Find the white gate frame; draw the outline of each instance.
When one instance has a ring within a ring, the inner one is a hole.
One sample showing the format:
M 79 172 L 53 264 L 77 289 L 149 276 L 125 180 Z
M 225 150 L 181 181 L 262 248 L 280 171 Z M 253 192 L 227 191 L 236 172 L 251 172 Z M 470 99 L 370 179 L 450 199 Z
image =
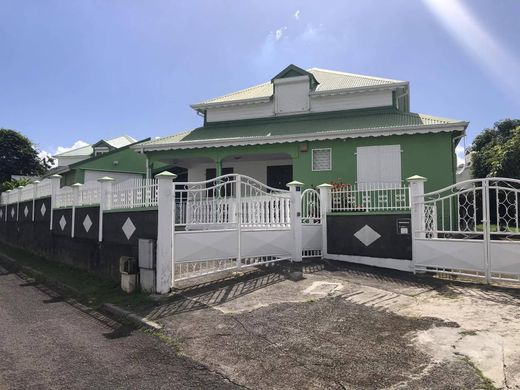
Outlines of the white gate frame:
M 412 198 L 413 262 L 414 272 L 435 272 L 481 278 L 488 283 L 495 281 L 509 281 L 520 282 L 520 233 L 519 216 L 520 180 L 505 178 L 491 178 L 467 180 L 429 193 L 424 193 L 425 178 L 414 176 L 410 180 Z M 494 194 L 495 210 L 491 211 L 491 198 Z
M 158 186 L 158 227 L 156 269 L 156 291 L 161 294 L 168 293 L 174 285 L 176 281 L 223 271 L 233 270 L 254 265 L 266 264 L 282 260 L 302 261 L 301 192 L 302 183 L 295 181 L 287 184 L 289 191 L 270 188 L 252 178 L 238 174 L 224 175 L 209 181 L 193 183 L 173 183 L 177 176 L 168 172 L 157 174 Z M 233 183 L 236 193 L 217 197 L 199 199 L 193 206 L 207 207 L 197 220 L 193 207 L 188 207 L 188 199 L 184 210 L 182 201 L 179 208 L 176 199 L 176 193 L 182 194 L 182 187 L 194 186 L 194 193 L 207 191 L 206 184 L 213 191 L 226 191 L 226 183 Z M 183 277 L 175 274 L 177 265 L 190 265 L 194 271 L 193 276 Z M 175 225 L 184 226 L 184 231 L 175 232 Z M 249 185 L 252 189 L 250 194 L 242 193 Z M 282 210 L 271 209 L 280 204 L 284 205 Z M 208 257 L 211 251 L 215 252 L 215 258 Z M 184 223 L 177 223 L 178 219 L 183 217 Z M 184 243 L 177 248 L 177 241 Z M 178 207 L 180 216 L 175 216 Z M 232 253 L 234 244 L 237 250 Z M 210 264 L 217 267 L 208 268 Z

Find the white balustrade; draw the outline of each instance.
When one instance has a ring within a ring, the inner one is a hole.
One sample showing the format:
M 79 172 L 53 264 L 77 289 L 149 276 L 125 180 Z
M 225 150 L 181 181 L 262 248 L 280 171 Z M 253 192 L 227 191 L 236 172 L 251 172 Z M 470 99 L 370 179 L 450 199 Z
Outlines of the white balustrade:
M 350 185 L 346 184 L 339 187 L 333 187 L 330 195 L 331 207 L 331 212 L 360 212 L 383 211 L 389 211 L 410 210 L 410 192 L 409 187 L 397 184 L 379 183 L 372 183 L 370 184 Z

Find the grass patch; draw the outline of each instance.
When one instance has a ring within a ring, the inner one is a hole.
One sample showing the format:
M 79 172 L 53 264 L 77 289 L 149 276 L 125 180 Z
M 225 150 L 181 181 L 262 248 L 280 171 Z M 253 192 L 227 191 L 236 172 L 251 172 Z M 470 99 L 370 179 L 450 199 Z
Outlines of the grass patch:
M 70 287 L 78 293 L 74 294 L 74 298 L 91 307 L 97 308 L 104 303 L 111 303 L 130 310 L 149 304 L 151 301 L 147 294 L 139 292 L 131 294 L 127 294 L 122 291 L 118 282 L 109 279 L 105 279 L 71 266 L 60 263 L 32 253 L 25 250 L 0 243 L 0 252 L 16 260 L 17 264 L 21 266 L 29 267 L 37 272 L 27 272 L 32 277 L 38 281 L 43 283 L 48 282 L 51 284 L 63 284 Z
M 143 333 L 144 332 L 151 335 L 156 337 L 169 346 L 174 349 L 176 353 L 181 353 L 182 351 L 180 343 L 176 340 L 168 336 L 161 332 L 150 329 L 143 329 Z
M 465 356 L 463 359 L 465 363 L 472 367 L 481 380 L 482 381 L 480 389 L 485 390 L 498 390 L 498 389 L 489 378 L 486 377 L 483 373 L 469 358 Z

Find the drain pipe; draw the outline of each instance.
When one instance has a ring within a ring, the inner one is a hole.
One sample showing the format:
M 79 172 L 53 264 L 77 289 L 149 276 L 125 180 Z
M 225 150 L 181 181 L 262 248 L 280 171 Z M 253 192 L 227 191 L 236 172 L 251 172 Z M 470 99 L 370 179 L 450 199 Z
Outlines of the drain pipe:
M 396 108 L 399 109 L 399 99 L 408 95 L 409 95 L 409 90 L 407 89 L 406 88 L 405 92 L 404 92 L 400 95 L 396 95 Z

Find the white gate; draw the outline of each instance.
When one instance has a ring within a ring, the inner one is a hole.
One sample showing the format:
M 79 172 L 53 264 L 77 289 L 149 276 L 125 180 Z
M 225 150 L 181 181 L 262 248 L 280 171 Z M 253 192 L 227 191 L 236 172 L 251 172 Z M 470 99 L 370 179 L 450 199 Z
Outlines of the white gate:
M 174 219 L 172 261 L 172 282 L 228 270 L 234 270 L 253 265 L 266 264 L 282 260 L 290 259 L 294 246 L 293 233 L 291 229 L 291 195 L 289 191 L 271 188 L 252 178 L 236 174 L 229 174 L 208 181 L 198 182 L 174 183 Z
M 469 180 L 414 198 L 414 209 L 419 211 L 418 224 L 414 228 L 413 250 L 414 254 L 414 266 L 416 271 L 438 272 L 484 278 L 488 282 L 497 280 L 520 281 L 520 237 L 519 214 L 520 180 L 499 178 Z
M 320 205 L 320 196 L 319 192 L 310 188 L 302 192 L 301 199 L 302 245 L 302 258 L 322 257 L 322 221 Z

